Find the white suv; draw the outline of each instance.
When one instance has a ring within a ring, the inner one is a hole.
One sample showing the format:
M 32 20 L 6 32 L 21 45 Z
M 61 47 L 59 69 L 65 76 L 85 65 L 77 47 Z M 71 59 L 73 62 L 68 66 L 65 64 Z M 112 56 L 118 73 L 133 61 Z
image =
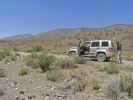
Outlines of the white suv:
M 104 61 L 109 59 L 113 56 L 114 52 L 114 49 L 113 44 L 111 40 L 94 40 L 90 41 L 85 41 L 84 43 L 85 49 L 84 49 L 77 47 L 73 47 L 69 49 L 69 54 L 72 54 L 70 55 L 75 54 L 81 56 L 86 56 L 91 58 L 95 58 L 99 61 Z

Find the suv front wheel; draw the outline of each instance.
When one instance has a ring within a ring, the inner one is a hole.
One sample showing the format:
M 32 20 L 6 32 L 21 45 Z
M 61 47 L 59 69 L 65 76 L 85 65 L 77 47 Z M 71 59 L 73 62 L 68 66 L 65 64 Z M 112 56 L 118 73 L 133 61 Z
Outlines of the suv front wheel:
M 98 53 L 96 57 L 99 62 L 104 62 L 106 59 L 106 55 L 103 53 Z

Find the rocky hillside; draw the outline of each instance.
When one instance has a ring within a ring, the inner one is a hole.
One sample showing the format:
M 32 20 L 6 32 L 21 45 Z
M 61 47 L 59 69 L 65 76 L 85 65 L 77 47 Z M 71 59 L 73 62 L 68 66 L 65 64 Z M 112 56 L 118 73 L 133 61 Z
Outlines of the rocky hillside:
M 16 47 L 22 49 L 27 49 L 27 47 L 29 48 L 32 46 L 36 45 L 40 45 L 44 47 L 44 49 L 49 51 L 56 52 L 64 52 L 71 46 L 76 45 L 80 38 L 81 39 L 87 40 L 96 39 L 110 39 L 114 40 L 114 41 L 119 39 L 122 42 L 124 50 L 127 51 L 131 51 L 133 48 L 133 25 L 132 25 L 116 24 L 118 25 L 114 25 L 101 28 L 67 28 L 57 29 L 43 33 L 41 33 L 36 36 L 32 36 L 29 38 L 25 38 L 24 39 L 23 34 L 21 38 L 19 36 L 19 39 L 15 39 L 11 38 L 11 39 L 7 41 L 7 39 L 0 42 L 0 46 L 9 46 Z

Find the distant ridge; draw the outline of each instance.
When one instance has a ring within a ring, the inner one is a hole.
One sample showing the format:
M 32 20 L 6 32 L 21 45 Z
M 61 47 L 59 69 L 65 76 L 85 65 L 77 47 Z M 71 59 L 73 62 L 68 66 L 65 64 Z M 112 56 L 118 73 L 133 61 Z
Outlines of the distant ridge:
M 23 34 L 11 36 L 5 38 L 3 39 L 10 40 L 27 39 L 30 39 L 40 37 L 38 38 L 42 37 L 40 38 L 45 37 L 65 37 L 63 36 L 67 37 L 76 35 L 80 33 L 93 32 L 99 31 L 103 31 L 104 29 L 104 31 L 109 30 L 121 29 L 123 30 L 129 28 L 133 28 L 133 24 L 114 24 L 116 25 L 104 26 L 106 27 L 92 28 L 85 27 L 73 28 L 60 28 L 51 30 L 47 32 L 43 32 L 36 35 L 28 34 Z
M 12 40 L 25 39 L 29 39 L 34 37 L 34 35 L 30 34 L 17 34 L 19 35 L 10 36 L 3 38 L 4 41 L 4 39 L 8 40 Z

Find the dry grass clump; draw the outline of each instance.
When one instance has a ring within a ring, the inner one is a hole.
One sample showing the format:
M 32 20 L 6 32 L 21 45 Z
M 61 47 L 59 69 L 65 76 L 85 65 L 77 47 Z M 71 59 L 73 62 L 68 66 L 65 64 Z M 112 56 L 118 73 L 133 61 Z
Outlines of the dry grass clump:
M 106 68 L 104 68 L 107 73 L 110 74 L 115 74 L 119 73 L 119 67 L 116 63 L 112 62 L 111 62 L 107 64 L 108 65 L 104 67 Z
M 120 81 L 121 91 L 124 91 L 128 93 L 128 96 L 133 97 L 133 74 L 128 73 L 124 73 L 120 75 L 120 79 L 121 77 Z
M 62 77 L 62 74 L 58 71 L 60 70 L 53 69 L 55 70 L 51 70 L 47 71 L 46 76 L 47 80 L 54 82 L 55 82 L 59 81 Z
M 71 89 L 72 89 L 76 92 L 84 91 L 88 85 L 88 80 L 84 77 L 77 77 L 79 76 L 75 77 L 75 81 L 73 78 L 73 82 L 71 84 Z
M 24 59 L 25 64 L 28 66 L 29 66 L 34 69 L 39 68 L 39 57 L 36 53 L 32 53 Z
M 74 62 L 77 64 L 85 64 L 86 62 L 86 60 L 82 57 L 74 57 Z
M 56 59 L 56 60 L 54 64 L 55 68 L 67 69 L 76 68 L 77 68 L 77 66 L 73 60 L 71 59 L 67 59 L 69 58 L 63 59 L 60 58 Z
M 91 86 L 93 90 L 99 90 L 100 88 L 100 86 L 98 80 L 94 79 L 92 79 L 90 83 L 91 83 Z

